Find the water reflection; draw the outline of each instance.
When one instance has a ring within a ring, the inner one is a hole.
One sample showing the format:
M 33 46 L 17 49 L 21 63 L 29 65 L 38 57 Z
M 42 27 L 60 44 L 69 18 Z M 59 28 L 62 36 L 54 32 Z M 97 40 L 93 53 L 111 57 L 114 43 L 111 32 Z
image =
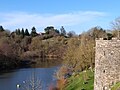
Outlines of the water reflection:
M 18 88 L 15 86 L 20 85 L 20 87 L 21 89 L 18 90 L 22 90 L 22 88 L 21 88 L 25 83 L 25 82 L 30 80 L 30 78 L 34 76 L 31 75 L 35 75 L 36 79 L 37 78 L 40 82 L 41 80 L 42 90 L 48 90 L 48 86 L 52 83 L 54 83 L 55 85 L 56 80 L 53 75 L 55 71 L 60 64 L 60 62 L 58 62 L 58 63 L 53 60 L 54 61 L 49 62 L 51 61 L 44 62 L 40 63 L 42 62 L 37 62 L 36 64 L 32 65 L 32 68 L 24 68 L 16 70 L 12 72 L 5 73 L 0 75 L 0 90 L 15 90 Z

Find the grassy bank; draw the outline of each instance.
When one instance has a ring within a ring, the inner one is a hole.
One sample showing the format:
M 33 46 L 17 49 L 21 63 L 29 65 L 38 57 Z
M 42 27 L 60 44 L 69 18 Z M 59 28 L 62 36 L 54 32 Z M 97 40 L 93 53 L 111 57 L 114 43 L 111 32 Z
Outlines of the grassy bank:
M 93 85 L 94 81 L 94 72 L 90 71 L 92 70 L 86 70 L 88 71 L 84 71 L 74 75 L 67 79 L 67 82 L 64 88 L 64 90 L 93 90 L 93 87 L 94 83 Z
M 119 90 L 120 88 L 120 82 L 116 84 L 110 89 L 113 90 Z

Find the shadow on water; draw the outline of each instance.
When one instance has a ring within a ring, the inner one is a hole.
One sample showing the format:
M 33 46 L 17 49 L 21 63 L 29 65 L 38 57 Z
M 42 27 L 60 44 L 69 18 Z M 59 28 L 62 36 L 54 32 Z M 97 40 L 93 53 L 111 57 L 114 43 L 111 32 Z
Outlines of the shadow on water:
M 44 59 L 40 58 L 36 58 L 36 59 L 25 60 L 21 61 L 21 65 L 20 68 L 47 68 L 55 66 L 59 66 L 61 64 L 62 60 L 57 58 L 42 58 Z
M 61 65 L 61 60 L 57 59 L 48 59 L 44 60 L 40 59 L 36 59 L 35 61 L 36 62 L 32 64 L 31 67 L 36 68 L 48 68 Z

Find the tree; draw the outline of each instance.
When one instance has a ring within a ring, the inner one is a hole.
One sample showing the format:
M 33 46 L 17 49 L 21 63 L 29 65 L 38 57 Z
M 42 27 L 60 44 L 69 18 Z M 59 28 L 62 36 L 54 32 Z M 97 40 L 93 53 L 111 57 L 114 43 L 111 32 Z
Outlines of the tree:
M 26 29 L 25 32 L 25 36 L 30 36 L 29 31 L 28 33 L 28 29 Z
M 18 35 L 20 35 L 20 29 L 18 29 Z
M 20 35 L 20 29 L 16 29 L 15 33 L 17 34 L 15 35 Z
M 111 24 L 113 29 L 113 33 L 112 31 L 113 34 L 113 37 L 120 37 L 120 17 L 116 18 Z
M 111 23 L 113 30 L 120 30 L 120 17 L 117 18 Z
M 29 50 L 33 51 L 40 50 L 41 50 L 42 41 L 41 41 L 40 37 L 33 37 L 32 40 L 31 44 L 29 46 Z
M 74 31 L 71 31 L 67 33 L 68 37 L 72 37 L 76 35 Z
M 51 30 L 52 32 L 54 29 L 54 27 L 53 26 L 49 26 L 44 29 L 46 34 L 49 34 Z
M 118 30 L 112 30 L 112 36 L 114 37 L 118 37 Z
M 32 29 L 31 33 L 31 36 L 34 37 L 38 35 L 36 32 L 36 28 L 34 27 L 32 27 L 31 31 Z
M 22 27 L 21 34 L 21 35 L 23 39 L 25 35 L 24 30 Z
M 0 28 L 0 32 L 5 31 L 3 27 L 1 25 Z
M 59 30 L 55 29 L 55 32 L 58 34 L 60 34 Z
M 102 28 L 98 26 L 92 28 L 86 33 L 88 34 L 94 38 L 94 39 L 99 38 L 107 38 L 107 34 L 105 30 Z
M 50 38 L 56 36 L 57 36 L 61 35 L 59 34 L 59 30 L 55 29 L 53 26 L 49 26 L 44 29 L 46 34 L 45 36 L 47 40 L 47 38 Z
M 64 36 L 66 36 L 66 32 L 63 26 L 61 26 L 60 31 L 61 31 L 61 35 Z

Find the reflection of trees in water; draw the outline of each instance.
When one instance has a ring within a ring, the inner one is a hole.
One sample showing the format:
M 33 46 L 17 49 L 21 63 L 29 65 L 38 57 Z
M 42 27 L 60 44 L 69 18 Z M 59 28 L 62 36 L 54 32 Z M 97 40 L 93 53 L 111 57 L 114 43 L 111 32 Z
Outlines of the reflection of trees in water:
M 17 87 L 17 90 L 43 90 L 52 86 L 50 85 L 51 86 L 47 85 L 43 85 L 41 79 L 38 77 L 37 77 L 36 73 L 37 75 L 36 71 L 37 72 L 35 68 L 41 67 L 46 68 L 46 67 L 49 68 L 53 66 L 59 66 L 60 65 L 60 61 L 62 60 L 50 59 L 52 60 L 47 60 L 43 62 L 42 63 L 41 59 L 36 59 L 34 60 L 38 62 L 33 64 L 32 63 L 32 67 L 33 69 L 30 77 L 25 80 L 20 84 L 19 84 L 15 87 Z
M 24 81 L 23 82 L 23 83 L 20 88 L 22 88 L 19 90 L 42 90 L 42 85 L 41 81 L 37 76 L 36 78 L 35 73 L 33 73 L 31 77 L 28 79 Z
M 43 62 L 41 59 L 37 59 L 34 61 L 36 61 L 35 65 L 31 66 L 35 68 L 37 67 L 37 68 L 39 67 L 42 68 L 40 67 L 47 68 L 55 66 L 59 66 L 62 62 L 61 61 L 63 60 L 59 59 L 45 59 Z
M 32 73 L 30 77 L 24 81 L 23 82 L 21 86 L 20 85 L 20 90 L 42 90 L 42 84 L 40 78 L 37 77 L 36 74 L 35 68 L 34 68 L 33 69 Z M 37 65 L 35 64 L 34 64 L 34 67 Z

